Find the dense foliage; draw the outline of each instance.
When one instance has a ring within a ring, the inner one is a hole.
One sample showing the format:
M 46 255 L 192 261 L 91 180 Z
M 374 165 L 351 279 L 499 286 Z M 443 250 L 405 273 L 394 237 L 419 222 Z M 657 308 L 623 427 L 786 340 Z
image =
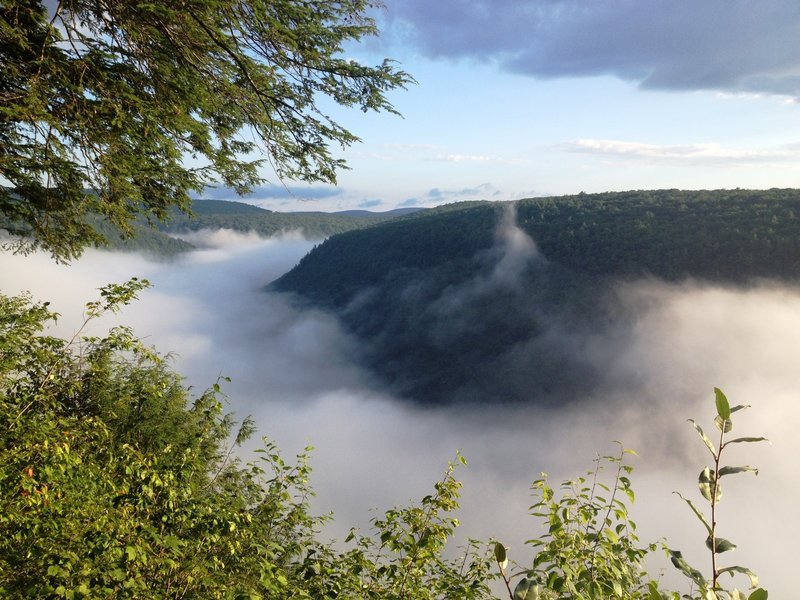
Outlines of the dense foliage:
M 272 284 L 273 289 L 293 293 L 300 299 L 337 311 L 346 326 L 363 340 L 363 361 L 399 393 L 424 403 L 461 401 L 486 402 L 524 401 L 557 402 L 587 395 L 603 377 L 592 363 L 545 334 L 554 322 L 568 335 L 601 332 L 618 318 L 613 296 L 614 282 L 650 277 L 676 282 L 690 278 L 740 285 L 763 277 L 795 282 L 800 271 L 800 190 L 746 190 L 694 191 L 662 190 L 529 199 L 514 203 L 518 228 L 533 238 L 538 249 L 521 253 L 514 247 L 506 216 L 511 203 L 466 203 L 433 209 L 373 227 L 332 237 L 312 251 L 295 268 Z
M 368 14 L 370 0 L 250 0 L 246 2 L 210 0 L 178 5 L 158 2 L 97 2 L 93 0 L 11 0 L 0 5 L 0 174 L 10 187 L 0 187 L 0 212 L 4 227 L 27 237 L 24 246 L 42 246 L 61 259 L 78 255 L 84 246 L 101 238 L 85 215 L 96 212 L 127 234 L 136 215 L 162 219 L 172 207 L 187 208 L 191 189 L 198 191 L 214 180 L 243 191 L 261 180 L 260 165 L 266 161 L 279 178 L 334 182 L 343 161 L 332 154 L 330 144 L 348 146 L 358 138 L 323 113 L 318 105 L 322 98 L 359 109 L 394 112 L 385 94 L 411 80 L 388 61 L 373 67 L 344 58 L 344 44 L 376 34 L 375 24 Z

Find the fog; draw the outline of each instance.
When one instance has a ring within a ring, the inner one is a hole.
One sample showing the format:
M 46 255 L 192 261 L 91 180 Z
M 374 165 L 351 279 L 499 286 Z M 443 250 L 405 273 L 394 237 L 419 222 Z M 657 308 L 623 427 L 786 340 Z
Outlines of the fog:
M 295 264 L 314 244 L 294 235 L 269 240 L 229 232 L 202 232 L 193 241 L 203 247 L 172 262 L 92 250 L 69 266 L 57 265 L 47 255 L 0 255 L 0 289 L 8 295 L 27 290 L 61 314 L 56 332 L 70 336 L 82 319 L 82 308 L 102 285 L 135 276 L 147 278 L 155 285 L 117 317 L 162 352 L 175 352 L 174 366 L 197 391 L 207 388 L 222 375 L 233 379 L 223 387 L 237 416 L 253 415 L 261 434 L 270 437 L 290 456 L 311 442 L 315 512 L 334 512 L 335 524 L 326 534 L 340 538 L 351 525 L 365 526 L 377 512 L 425 496 L 460 449 L 470 464 L 457 472 L 465 487 L 460 517 L 464 534 L 486 539 L 495 536 L 511 547 L 511 557 L 525 564 L 532 557 L 522 542 L 536 534 L 536 521 L 526 515 L 531 502 L 529 483 L 546 470 L 554 483 L 589 469 L 595 456 L 615 451 L 614 439 L 635 450 L 633 482 L 638 497 L 633 512 L 643 542 L 665 537 L 697 567 L 708 571 L 703 528 L 673 491 L 698 499 L 696 479 L 709 454 L 685 419 L 692 418 L 712 429 L 714 385 L 723 389 L 733 404 L 752 404 L 752 409 L 735 415 L 736 434 L 768 436 L 773 444 L 742 444 L 731 448 L 729 463 L 760 466 L 760 476 L 736 475 L 723 480 L 725 494 L 719 508 L 719 535 L 740 544 L 734 553 L 721 555 L 721 564 L 741 564 L 754 570 L 775 598 L 791 598 L 794 540 L 800 537 L 800 523 L 794 515 L 800 492 L 800 476 L 794 463 L 799 452 L 797 395 L 800 382 L 797 347 L 800 340 L 800 289 L 763 282 L 745 289 L 690 282 L 670 285 L 653 280 L 619 285 L 609 299 L 619 317 L 611 329 L 571 335 L 559 342 L 597 366 L 604 378 L 592 396 L 566 409 L 539 409 L 518 405 L 424 408 L 390 396 L 377 379 L 354 362 L 358 341 L 346 335 L 332 315 L 293 307 L 284 296 L 264 292 L 265 285 Z M 527 255 L 535 255 L 535 245 L 505 239 Z M 497 277 L 508 278 L 516 269 L 507 261 Z M 671 583 L 688 587 L 665 565 Z

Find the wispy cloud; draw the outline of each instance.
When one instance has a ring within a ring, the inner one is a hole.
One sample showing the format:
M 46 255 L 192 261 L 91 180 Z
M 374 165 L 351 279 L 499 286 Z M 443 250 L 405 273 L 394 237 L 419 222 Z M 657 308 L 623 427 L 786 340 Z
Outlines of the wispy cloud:
M 384 144 L 380 147 L 386 151 L 382 152 L 359 153 L 360 157 L 389 162 L 401 161 L 403 162 L 414 161 L 462 163 L 474 162 L 481 163 L 525 164 L 531 161 L 525 159 L 505 157 L 445 150 L 439 145 L 419 143 L 421 144 Z
M 437 146 L 435 144 L 423 143 L 412 144 L 406 143 L 385 143 L 380 146 L 384 148 L 390 150 L 418 150 L 431 151 L 436 150 Z
M 489 156 L 479 155 L 449 154 L 438 154 L 431 160 L 446 162 L 488 162 L 496 160 Z
M 299 199 L 304 200 L 310 200 L 325 199 L 337 196 L 342 193 L 341 189 L 330 186 L 311 186 L 266 184 L 254 187 L 248 194 L 240 196 L 233 189 L 223 186 L 207 186 L 197 197 L 205 199 L 230 200 L 252 203 L 256 201 L 273 200 Z
M 452 153 L 440 153 L 427 159 L 438 162 L 450 162 L 459 163 L 466 162 L 487 163 L 510 164 L 528 164 L 530 160 L 518 158 L 509 158 L 498 156 Z
M 357 207 L 364 209 L 370 209 L 378 207 L 384 204 L 384 201 L 380 199 L 366 199 L 358 203 Z
M 472 200 L 493 200 L 504 199 L 507 195 L 492 184 L 487 182 L 471 187 L 459 188 L 455 189 L 439 188 L 440 187 L 432 188 L 425 193 L 419 196 L 407 199 L 399 203 L 398 207 L 402 208 L 407 207 L 429 207 L 454 202 Z
M 661 163 L 674 163 L 703 165 L 714 164 L 736 165 L 747 164 L 764 164 L 794 162 L 800 163 L 800 144 L 783 145 L 775 148 L 747 149 L 725 147 L 718 143 L 702 143 L 679 145 L 663 145 L 604 139 L 579 139 L 560 145 L 561 149 L 574 153 L 586 154 L 615 159 Z

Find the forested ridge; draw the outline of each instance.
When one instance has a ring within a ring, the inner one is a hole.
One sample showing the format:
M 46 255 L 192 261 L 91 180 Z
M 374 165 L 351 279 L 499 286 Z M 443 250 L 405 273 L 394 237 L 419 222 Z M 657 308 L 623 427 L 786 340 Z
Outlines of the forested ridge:
M 189 214 L 174 210 L 168 219 L 151 227 L 143 218 L 133 223 L 133 236 L 125 236 L 104 219 L 96 216 L 92 216 L 92 225 L 107 241 L 101 247 L 119 251 L 141 251 L 155 257 L 168 257 L 194 249 L 195 245 L 178 237 L 182 234 L 204 230 L 215 230 L 226 229 L 244 233 L 254 232 L 263 237 L 268 237 L 298 232 L 308 239 L 322 240 L 329 236 L 369 226 L 403 216 L 404 211 L 371 212 L 367 211 L 347 211 L 339 213 L 315 212 L 276 212 L 242 202 L 223 200 L 194 199 Z
M 264 237 L 299 231 L 308 239 L 323 239 L 331 235 L 348 231 L 379 223 L 396 217 L 395 212 L 381 213 L 365 211 L 352 214 L 314 211 L 302 212 L 280 212 L 268 210 L 244 203 L 232 201 L 200 199 L 193 201 L 190 214 L 175 213 L 169 222 L 161 227 L 166 231 L 175 233 L 205 229 L 229 229 L 242 232 L 255 232 Z
M 800 189 L 775 189 L 763 191 L 751 190 L 686 191 L 676 190 L 637 191 L 526 199 L 516 202 L 518 226 L 535 240 L 545 259 L 579 273 L 609 275 L 652 275 L 669 279 L 689 277 L 739 281 L 752 277 L 775 277 L 791 279 L 800 275 Z M 398 269 L 426 269 L 443 264 L 471 262 L 477 252 L 490 250 L 495 242 L 495 230 L 504 204 L 480 202 L 448 205 L 391 224 L 330 239 L 304 258 L 295 269 L 274 283 L 276 289 L 295 291 L 332 306 L 338 305 L 359 288 L 393 277 Z
M 423 403 L 459 401 L 499 402 L 510 401 L 559 402 L 591 392 L 600 375 L 578 355 L 553 344 L 543 333 L 554 318 L 571 332 L 598 330 L 614 317 L 606 298 L 616 282 L 647 277 L 677 282 L 690 278 L 720 283 L 744 284 L 763 277 L 795 282 L 800 273 L 800 190 L 760 190 L 689 191 L 657 190 L 526 199 L 514 203 L 516 225 L 534 240 L 539 251 L 523 258 L 509 282 L 496 278 L 504 256 L 515 251 L 504 242 L 501 223 L 511 204 L 482 202 L 449 205 L 358 231 L 332 237 L 304 257 L 296 268 L 271 284 L 272 289 L 295 294 L 298 299 L 337 311 L 347 328 L 364 341 L 362 360 L 399 393 Z M 498 381 L 497 373 L 509 373 Z
M 800 275 L 800 224 L 797 217 L 800 212 L 800 191 L 792 189 L 773 189 L 764 191 L 745 190 L 690 191 L 668 190 L 622 192 L 524 200 L 518 204 L 519 226 L 534 238 L 547 259 L 579 272 L 609 275 L 634 275 L 649 274 L 672 280 L 688 276 L 723 281 L 741 281 L 753 277 L 774 277 L 791 279 Z

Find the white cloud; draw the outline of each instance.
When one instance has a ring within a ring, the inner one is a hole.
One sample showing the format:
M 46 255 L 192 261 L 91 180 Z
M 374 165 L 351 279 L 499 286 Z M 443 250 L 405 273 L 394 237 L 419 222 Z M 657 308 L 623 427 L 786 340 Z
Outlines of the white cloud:
M 754 164 L 766 164 L 794 162 L 800 163 L 800 149 L 795 145 L 786 145 L 771 149 L 751 149 L 729 148 L 717 143 L 701 143 L 681 145 L 663 145 L 603 139 L 579 139 L 558 146 L 568 152 L 593 155 L 604 157 L 659 163 L 677 163 L 702 166 L 710 164 L 731 165 Z
M 489 156 L 479 155 L 449 154 L 437 154 L 432 160 L 447 162 L 487 162 L 497 160 Z

